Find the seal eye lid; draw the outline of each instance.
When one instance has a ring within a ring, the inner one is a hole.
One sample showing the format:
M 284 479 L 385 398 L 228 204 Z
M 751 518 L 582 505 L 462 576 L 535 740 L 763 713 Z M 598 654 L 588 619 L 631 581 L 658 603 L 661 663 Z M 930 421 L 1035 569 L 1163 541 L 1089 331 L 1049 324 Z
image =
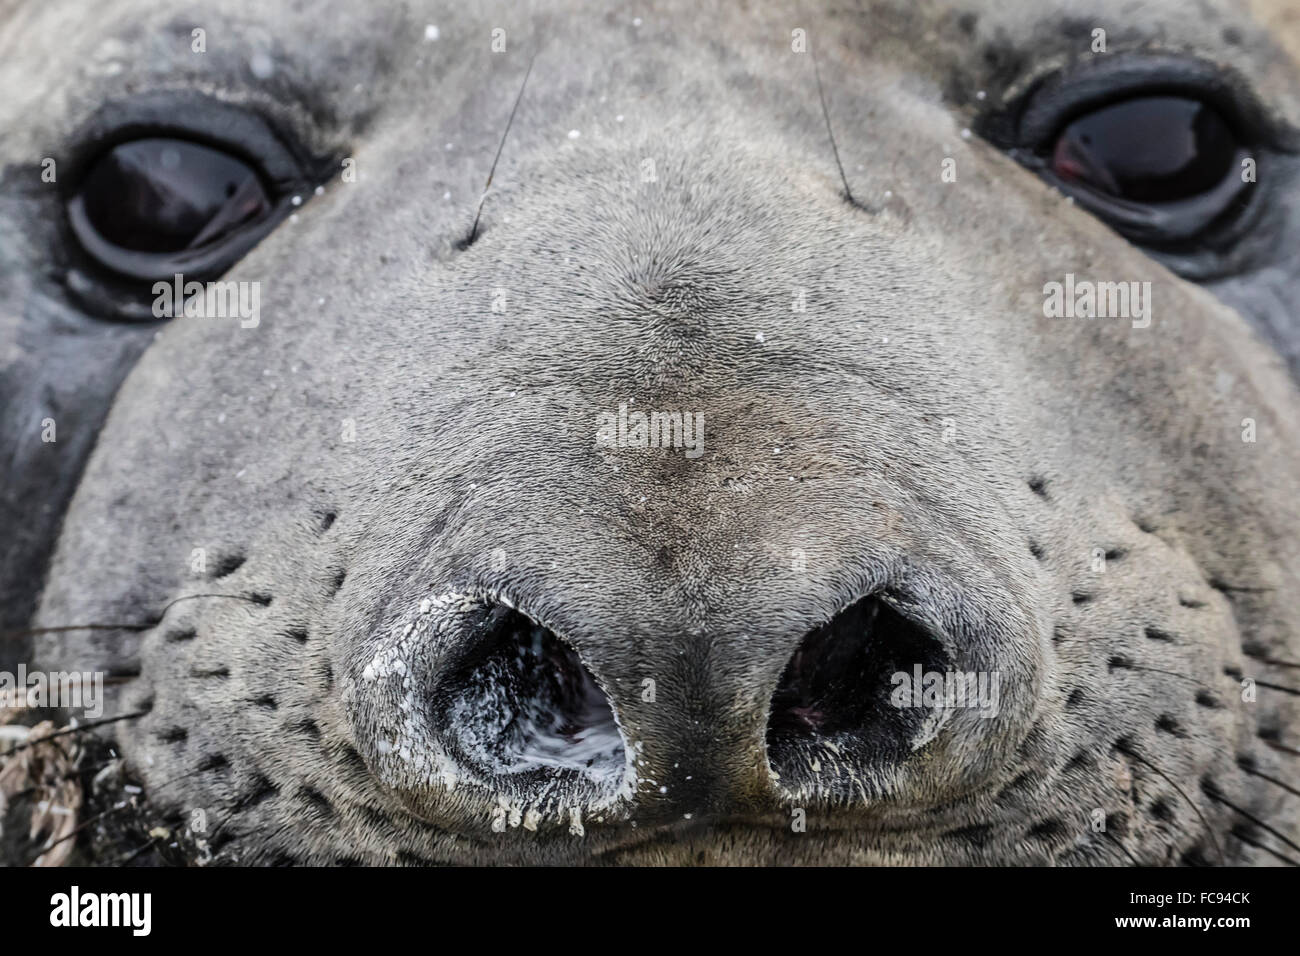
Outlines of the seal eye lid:
M 158 91 L 105 103 L 86 120 L 72 137 L 64 199 L 80 188 L 91 167 L 116 146 L 135 140 L 154 138 L 177 139 L 223 152 L 255 169 L 273 199 L 327 177 L 331 163 L 311 157 L 265 115 L 252 106 L 232 103 L 199 92 L 187 91 Z
M 1144 97 L 1175 97 L 1199 101 L 1214 109 L 1244 145 L 1286 152 L 1300 152 L 1300 131 L 1269 111 L 1240 71 L 1190 55 L 1165 52 L 1115 53 L 1100 55 L 1037 77 L 1008 99 L 1003 107 L 981 117 L 976 124 L 982 136 L 1001 148 L 1021 154 L 1038 155 L 1049 149 L 1064 128 L 1084 115 L 1124 101 Z

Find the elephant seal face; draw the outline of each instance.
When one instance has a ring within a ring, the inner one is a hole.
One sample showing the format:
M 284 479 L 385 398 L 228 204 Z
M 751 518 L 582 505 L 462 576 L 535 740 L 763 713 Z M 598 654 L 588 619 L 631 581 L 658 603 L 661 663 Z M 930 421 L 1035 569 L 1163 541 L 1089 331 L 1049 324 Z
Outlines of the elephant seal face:
M 1278 4 L 1145 2 L 879 3 L 703 10 L 693 3 L 413 4 L 379 15 L 350 5 L 230 4 L 218 9 L 108 0 L 93 13 L 103 28 L 67 33 L 65 3 L 18 5 L 0 32 L 4 179 L 0 189 L 0 309 L 7 345 L 11 610 L 44 629 L 30 653 L 46 668 L 110 673 L 117 743 L 161 821 L 208 817 L 205 851 L 233 862 L 1273 863 L 1297 837 L 1295 665 L 1300 542 L 1295 247 L 1300 218 L 1298 22 Z M 233 283 L 234 299 L 181 293 L 191 313 L 155 319 L 177 272 Z M 193 215 L 219 236 L 177 252 L 158 236 L 164 206 L 176 231 Z M 57 183 L 41 182 L 43 158 L 58 159 Z

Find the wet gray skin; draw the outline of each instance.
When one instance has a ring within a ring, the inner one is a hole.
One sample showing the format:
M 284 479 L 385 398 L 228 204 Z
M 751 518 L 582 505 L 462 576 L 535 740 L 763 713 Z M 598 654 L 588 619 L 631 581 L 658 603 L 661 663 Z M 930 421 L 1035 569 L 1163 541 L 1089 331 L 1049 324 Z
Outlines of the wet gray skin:
M 5 640 L 4 663 L 111 674 L 106 714 L 141 714 L 108 726 L 151 814 L 179 826 L 201 808 L 219 828 L 196 838 L 220 862 L 1270 864 L 1297 859 L 1297 817 L 1298 361 L 1300 21 L 1280 3 L 1083 2 L 615 3 L 206 4 L 0 3 L 0 475 L 0 606 L 6 631 L 111 624 Z M 113 144 L 150 135 L 207 143 L 255 166 L 273 206 L 223 272 L 259 295 L 256 322 L 208 316 L 153 319 L 149 283 L 121 279 L 73 230 L 69 200 Z M 1095 199 L 1044 182 L 1049 134 L 1095 99 L 1152 91 L 1202 98 L 1225 116 L 1258 168 L 1228 213 L 1188 239 L 1157 241 L 1173 218 L 1137 209 L 1156 237 L 1133 242 Z M 1067 279 L 1149 284 L 1149 319 L 1047 317 L 1044 288 Z M 697 446 L 630 447 L 598 439 L 623 407 L 703 422 Z M 990 676 L 982 709 L 892 700 L 898 673 Z M 481 192 L 531 62 L 531 71 L 472 239 Z

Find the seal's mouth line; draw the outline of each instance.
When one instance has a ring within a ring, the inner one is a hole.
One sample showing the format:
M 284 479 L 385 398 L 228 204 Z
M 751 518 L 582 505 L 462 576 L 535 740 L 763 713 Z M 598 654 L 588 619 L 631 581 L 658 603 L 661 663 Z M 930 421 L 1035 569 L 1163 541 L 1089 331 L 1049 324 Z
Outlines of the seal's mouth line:
M 733 815 L 717 817 L 706 816 L 635 828 L 628 822 L 617 824 L 617 830 L 603 830 L 589 833 L 587 839 L 599 842 L 587 852 L 595 858 L 631 851 L 658 843 L 671 844 L 694 837 L 719 839 L 738 834 L 752 834 L 785 839 L 794 836 L 787 819 L 776 821 Z M 864 826 L 861 820 L 823 825 L 819 823 L 798 834 L 798 839 L 835 839 L 849 834 L 862 838 L 909 836 L 924 840 L 929 831 L 942 832 L 943 827 L 936 825 L 917 829 L 914 820 L 908 825 L 894 827 Z

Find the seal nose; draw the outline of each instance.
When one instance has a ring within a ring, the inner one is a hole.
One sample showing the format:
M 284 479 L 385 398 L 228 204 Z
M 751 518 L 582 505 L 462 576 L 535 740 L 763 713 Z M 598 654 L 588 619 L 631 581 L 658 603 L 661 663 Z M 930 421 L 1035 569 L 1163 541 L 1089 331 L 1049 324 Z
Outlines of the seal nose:
M 699 624 L 691 620 L 689 601 L 660 600 L 653 615 L 627 614 L 644 595 L 633 588 L 597 596 L 556 576 L 549 587 L 512 590 L 497 575 L 387 600 L 390 616 L 363 624 L 375 638 L 349 662 L 346 698 L 365 762 L 398 799 L 425 819 L 501 833 L 518 828 L 548 839 L 599 833 L 603 841 L 633 840 L 655 828 L 692 827 L 711 820 L 779 818 L 787 806 L 862 810 L 871 805 L 930 805 L 977 786 L 1001 765 L 1028 730 L 1040 677 L 1036 620 L 991 580 L 900 559 L 868 566 L 859 576 L 783 615 L 772 595 L 731 603 Z M 955 701 L 914 692 L 924 676 L 946 683 L 973 675 L 998 680 L 991 712 L 979 697 Z M 793 579 L 788 586 L 796 601 L 808 582 Z
M 626 763 L 624 744 L 608 698 L 575 651 L 546 629 L 511 607 L 497 605 L 486 609 L 467 655 L 447 675 L 433 695 L 438 724 L 446 728 L 449 751 L 460 762 L 492 777 L 514 774 L 519 782 L 554 772 L 585 777 L 597 786 L 618 782 Z
M 1008 598 L 999 581 L 904 561 L 879 577 L 831 617 L 788 644 L 783 664 L 774 663 L 768 709 L 760 726 L 774 798 L 838 806 L 886 803 L 931 805 L 978 786 L 1002 765 L 1030 728 L 1042 678 L 1041 623 L 1029 609 Z
M 872 771 L 903 760 L 934 732 L 934 714 L 911 706 L 911 695 L 897 693 L 913 673 L 944 674 L 951 670 L 951 660 L 940 642 L 922 626 L 906 618 L 882 594 L 861 599 L 806 635 L 789 661 L 771 701 L 766 736 L 769 763 L 778 776 L 787 777 L 816 759 L 816 751 L 823 748 L 845 756 L 873 776 Z

